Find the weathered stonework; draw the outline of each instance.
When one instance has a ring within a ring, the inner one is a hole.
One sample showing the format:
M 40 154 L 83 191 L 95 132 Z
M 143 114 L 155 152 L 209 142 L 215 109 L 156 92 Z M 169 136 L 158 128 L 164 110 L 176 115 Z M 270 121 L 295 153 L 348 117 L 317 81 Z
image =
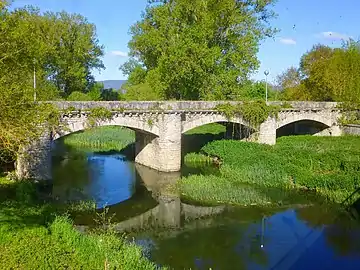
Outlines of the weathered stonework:
M 98 121 L 97 126 L 111 125 L 128 127 L 136 131 L 136 153 L 135 162 L 160 171 L 169 172 L 179 171 L 181 167 L 181 135 L 189 130 L 206 124 L 218 122 L 232 122 L 248 128 L 253 131 L 251 139 L 257 138 L 259 143 L 272 145 L 276 143 L 277 130 L 292 123 L 305 120 L 323 124 L 327 128 L 315 135 L 341 136 L 341 130 L 338 124 L 338 119 L 341 114 L 336 103 L 320 102 L 290 102 L 291 108 L 280 111 L 277 117 L 270 117 L 257 128 L 249 125 L 240 115 L 236 115 L 229 119 L 222 113 L 214 109 L 217 105 L 227 103 L 237 104 L 239 102 L 208 101 L 151 102 L 146 101 L 142 102 L 52 102 L 57 106 L 65 111 L 61 118 L 62 125 L 61 132 L 52 135 L 52 139 L 56 139 L 68 134 L 83 130 L 88 127 L 89 108 L 103 107 L 113 112 L 110 120 Z M 44 134 L 38 143 L 34 143 L 26 148 L 26 155 L 20 155 L 17 164 L 17 173 L 21 177 L 40 179 L 51 179 L 51 171 L 50 149 L 51 141 L 50 136 Z M 280 105 L 280 102 L 268 102 L 272 105 Z
M 260 125 L 259 135 L 258 142 L 264 144 L 274 145 L 276 142 L 276 126 L 277 122 L 275 118 L 273 117 L 268 117 L 268 119 Z
M 348 125 L 346 125 L 342 127 L 343 133 L 346 134 L 351 135 L 355 135 L 360 136 L 360 125 L 350 124 Z
M 51 137 L 49 132 L 47 132 L 36 141 L 27 146 L 22 148 L 17 158 L 16 165 L 15 163 L 16 174 L 19 179 L 47 180 L 53 179 L 52 178 L 51 153 Z

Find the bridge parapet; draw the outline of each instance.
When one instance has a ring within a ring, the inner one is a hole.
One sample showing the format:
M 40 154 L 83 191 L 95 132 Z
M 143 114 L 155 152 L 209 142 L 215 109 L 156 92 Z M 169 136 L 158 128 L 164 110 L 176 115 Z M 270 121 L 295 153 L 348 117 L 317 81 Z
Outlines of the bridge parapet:
M 100 107 L 115 111 L 121 111 L 125 110 L 136 111 L 193 111 L 209 111 L 216 110 L 216 106 L 223 104 L 237 105 L 243 103 L 240 101 L 128 101 L 130 102 L 122 101 L 73 101 L 57 101 L 55 102 L 50 102 L 60 109 L 65 110 L 73 107 L 76 110 L 89 110 L 93 108 Z M 267 105 L 276 105 L 281 106 L 285 104 L 290 106 L 294 109 L 304 110 L 309 109 L 332 110 L 337 109 L 338 103 L 334 102 L 309 102 L 305 101 L 287 102 L 268 102 Z

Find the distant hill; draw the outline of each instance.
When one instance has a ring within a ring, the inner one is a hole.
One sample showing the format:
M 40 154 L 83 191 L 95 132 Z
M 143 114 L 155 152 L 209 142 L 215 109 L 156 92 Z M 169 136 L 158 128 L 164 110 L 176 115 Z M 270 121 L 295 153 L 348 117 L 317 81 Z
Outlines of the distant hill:
M 121 87 L 126 81 L 127 80 L 106 80 L 102 81 L 99 81 L 99 82 L 104 84 L 104 89 L 109 89 L 111 88 L 115 90 L 119 90 Z

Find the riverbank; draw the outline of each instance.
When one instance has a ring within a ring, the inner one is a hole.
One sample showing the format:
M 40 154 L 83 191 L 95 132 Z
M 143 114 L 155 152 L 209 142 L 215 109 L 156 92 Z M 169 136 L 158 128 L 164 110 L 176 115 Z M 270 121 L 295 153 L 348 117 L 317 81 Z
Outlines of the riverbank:
M 143 257 L 141 249 L 135 245 L 109 231 L 106 231 L 84 235 L 74 229 L 72 221 L 67 215 L 75 211 L 95 211 L 90 205 L 64 205 L 54 202 L 44 202 L 46 193 L 39 187 L 29 182 L 22 181 L 18 182 L 13 182 L 1 177 L 0 183 L 0 269 L 109 269 L 155 269 L 155 265 Z
M 275 146 L 262 145 L 255 143 L 227 140 L 211 142 L 202 148 L 202 152 L 206 155 L 220 159 L 222 163 L 219 175 L 193 175 L 182 179 L 177 186 L 180 193 L 185 200 L 210 204 L 227 203 L 239 205 L 267 205 L 272 204 L 279 205 L 322 201 L 339 203 L 346 199 L 360 184 L 360 137 L 349 136 L 339 137 L 292 136 L 279 138 Z

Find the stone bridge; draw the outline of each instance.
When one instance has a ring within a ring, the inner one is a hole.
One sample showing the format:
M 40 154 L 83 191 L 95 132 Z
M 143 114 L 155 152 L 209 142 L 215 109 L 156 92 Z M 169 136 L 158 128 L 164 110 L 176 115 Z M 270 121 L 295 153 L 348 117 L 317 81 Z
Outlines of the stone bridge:
M 17 172 L 19 177 L 42 179 L 51 179 L 51 158 L 50 151 L 51 141 L 66 135 L 86 129 L 89 121 L 90 109 L 101 107 L 105 108 L 112 113 L 111 119 L 97 119 L 97 126 L 113 125 L 126 127 L 132 129 L 136 132 L 135 157 L 135 162 L 157 170 L 166 172 L 179 171 L 181 167 L 181 146 L 182 134 L 194 128 L 211 123 L 227 123 L 231 122 L 247 128 L 253 131 L 252 137 L 260 143 L 272 145 L 276 143 L 277 133 L 293 124 L 295 129 L 301 123 L 315 127 L 313 132 L 310 128 L 308 133 L 321 135 L 340 136 L 341 132 L 338 122 L 341 112 L 337 107 L 337 103 L 327 102 L 290 102 L 291 108 L 283 109 L 279 112 L 278 117 L 270 117 L 257 128 L 253 127 L 238 114 L 228 119 L 225 114 L 216 110 L 216 105 L 227 103 L 235 105 L 239 102 L 205 101 L 178 101 L 152 102 L 146 101 L 140 102 L 51 102 L 63 111 L 61 119 L 62 131 L 55 134 L 44 133 L 40 141 L 34 143 L 26 149 L 27 155 L 20 155 L 17 162 Z M 281 105 L 281 102 L 269 102 L 270 105 Z

